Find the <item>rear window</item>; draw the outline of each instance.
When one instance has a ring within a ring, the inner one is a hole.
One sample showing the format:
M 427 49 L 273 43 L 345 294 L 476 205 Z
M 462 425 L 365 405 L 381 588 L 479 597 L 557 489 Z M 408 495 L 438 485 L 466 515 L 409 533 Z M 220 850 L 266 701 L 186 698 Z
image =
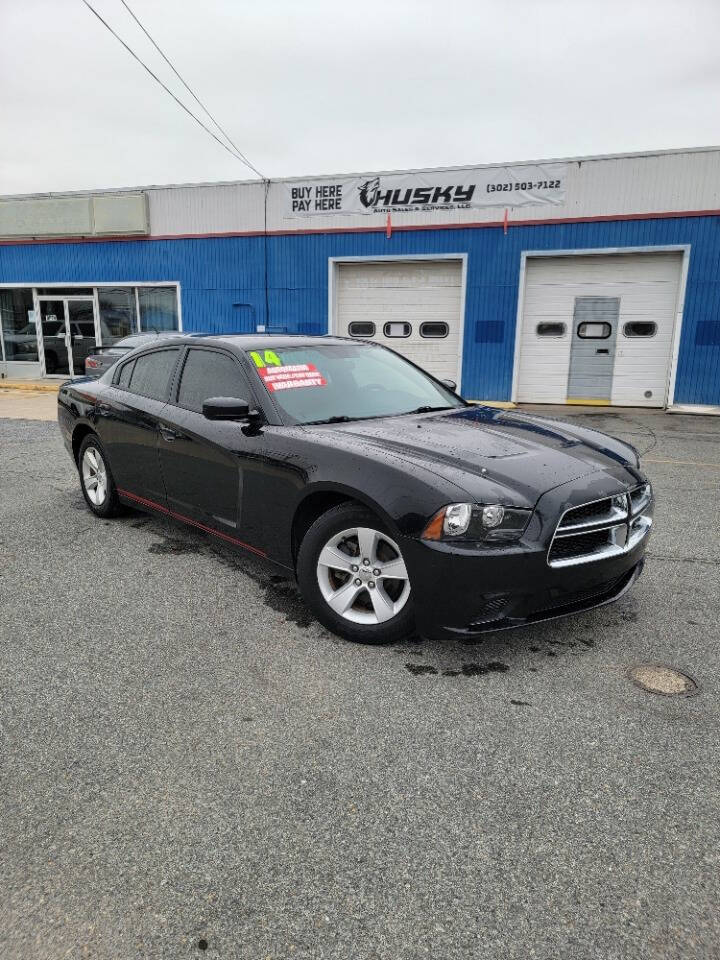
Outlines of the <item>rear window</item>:
M 120 369 L 117 384 L 120 388 L 128 389 L 135 363 L 134 360 L 123 365 Z
M 134 367 L 131 377 L 129 387 L 132 392 L 157 400 L 166 400 L 169 383 L 179 352 L 178 348 L 161 350 L 140 356 L 134 361 Z

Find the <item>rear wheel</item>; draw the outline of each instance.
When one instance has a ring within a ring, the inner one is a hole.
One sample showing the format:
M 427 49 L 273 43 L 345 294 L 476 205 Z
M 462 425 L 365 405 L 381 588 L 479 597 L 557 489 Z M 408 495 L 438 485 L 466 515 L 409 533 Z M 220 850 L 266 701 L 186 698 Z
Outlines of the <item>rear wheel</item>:
M 376 516 L 358 504 L 341 504 L 321 516 L 310 528 L 301 544 L 297 564 L 298 580 L 303 597 L 320 622 L 340 636 L 356 642 L 375 644 L 397 641 L 411 634 L 415 627 L 409 575 L 399 545 L 386 531 Z
M 105 453 L 98 437 L 94 434 L 89 434 L 82 442 L 78 457 L 78 467 L 82 491 L 87 504 L 94 514 L 101 517 L 108 517 L 117 514 L 120 506 L 114 482 Z

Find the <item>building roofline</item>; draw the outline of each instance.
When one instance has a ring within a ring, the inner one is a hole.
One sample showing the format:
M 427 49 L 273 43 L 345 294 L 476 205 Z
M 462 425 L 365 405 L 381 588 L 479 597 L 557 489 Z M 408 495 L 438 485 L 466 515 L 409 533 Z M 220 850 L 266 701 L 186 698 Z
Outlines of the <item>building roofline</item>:
M 583 163 L 612 160 L 660 157 L 685 154 L 720 153 L 720 146 L 701 146 L 695 147 L 575 156 L 571 157 L 558 157 L 535 160 L 509 161 L 475 164 L 380 170 L 269 178 L 272 183 L 294 183 L 298 182 L 346 179 L 363 176 L 394 176 L 404 174 L 422 174 L 492 169 L 502 167 L 517 167 L 558 163 Z M 0 195 L 0 200 L 50 199 L 111 194 L 209 187 L 262 186 L 264 181 L 259 178 L 241 180 L 193 182 L 166 184 L 154 184 L 69 191 L 57 191 Z

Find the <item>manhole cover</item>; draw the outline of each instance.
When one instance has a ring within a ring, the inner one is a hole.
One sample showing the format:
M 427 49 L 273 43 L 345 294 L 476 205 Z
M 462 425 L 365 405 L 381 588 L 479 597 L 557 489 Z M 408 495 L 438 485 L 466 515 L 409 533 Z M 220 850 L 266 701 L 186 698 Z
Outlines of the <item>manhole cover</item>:
M 691 677 L 667 665 L 646 663 L 637 665 L 629 671 L 630 677 L 634 683 L 646 691 L 667 696 L 680 695 L 689 696 L 697 692 L 699 686 Z

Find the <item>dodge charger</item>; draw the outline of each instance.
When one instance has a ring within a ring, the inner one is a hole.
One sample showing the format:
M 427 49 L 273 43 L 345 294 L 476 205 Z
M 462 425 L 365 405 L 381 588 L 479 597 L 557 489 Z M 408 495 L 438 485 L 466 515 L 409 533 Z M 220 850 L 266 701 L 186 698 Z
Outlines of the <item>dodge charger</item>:
M 67 450 L 73 458 L 86 504 L 97 517 L 109 517 L 129 506 L 185 523 L 237 549 L 265 558 L 295 576 L 305 602 L 322 624 L 345 639 L 367 643 L 393 642 L 416 631 L 433 638 L 461 638 L 588 610 L 620 598 L 640 575 L 653 516 L 653 494 L 633 446 L 586 427 L 465 402 L 450 381 L 438 380 L 395 352 L 374 343 L 331 337 L 231 336 L 170 337 L 132 351 L 98 379 L 76 378 L 59 389 L 58 420 Z

